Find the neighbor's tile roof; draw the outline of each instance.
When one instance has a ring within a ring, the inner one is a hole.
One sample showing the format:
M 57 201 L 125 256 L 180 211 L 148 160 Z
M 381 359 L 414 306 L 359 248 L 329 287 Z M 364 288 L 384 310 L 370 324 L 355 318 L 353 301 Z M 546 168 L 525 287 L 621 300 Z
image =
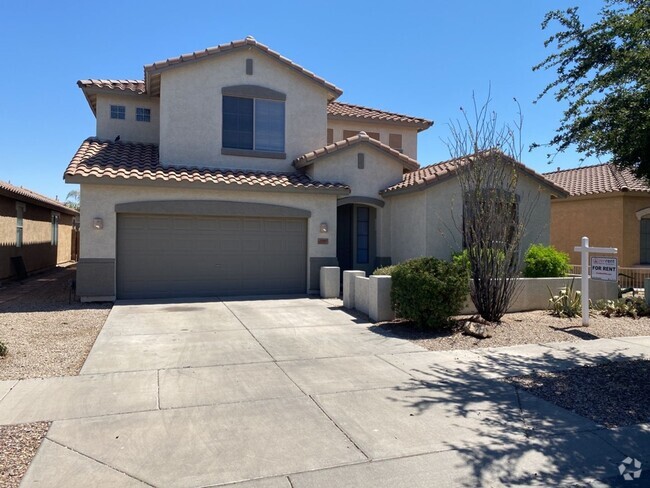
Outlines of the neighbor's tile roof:
M 395 122 L 407 124 L 413 124 L 418 125 L 425 129 L 433 125 L 433 121 L 422 118 L 415 117 L 397 113 L 380 110 L 358 105 L 349 104 L 340 102 L 331 102 L 328 106 L 328 115 L 338 117 L 353 118 L 378 121 Z
M 330 190 L 345 193 L 350 188 L 343 184 L 318 182 L 301 173 L 282 173 L 206 168 L 182 166 L 162 166 L 159 161 L 158 145 L 153 144 L 129 143 L 108 141 L 95 138 L 88 138 L 82 144 L 74 156 L 65 172 L 64 177 L 97 177 L 115 179 L 127 179 L 217 184 L 238 186 L 259 187 L 294 190 Z
M 650 185 L 646 182 L 638 178 L 628 169 L 619 169 L 613 164 L 608 163 L 599 165 L 588 166 L 546 173 L 543 176 L 557 185 L 563 188 L 572 196 L 617 192 L 634 191 L 650 192 Z
M 363 142 L 369 143 L 397 159 L 408 169 L 412 171 L 417 170 L 420 166 L 418 162 L 385 144 L 375 139 L 370 138 L 363 130 L 356 135 L 323 147 L 305 154 L 297 158 L 293 161 L 293 165 L 297 168 L 301 168 L 309 165 L 319 158 L 336 152 L 340 150 L 354 145 Z
M 476 153 L 465 157 L 456 158 L 445 161 L 424 167 L 416 171 L 404 174 L 400 182 L 381 191 L 380 194 L 386 196 L 420 190 L 445 180 L 455 175 L 459 167 L 463 167 L 469 162 L 476 157 Z M 566 196 L 567 192 L 561 187 L 519 162 L 507 156 L 505 156 L 513 161 L 517 168 L 551 189 L 555 193 L 562 196 Z
M 77 211 L 64 205 L 62 202 L 58 201 L 24 188 L 16 186 L 4 181 L 0 181 L 0 193 L 20 201 L 26 200 L 33 203 L 42 204 L 47 207 L 51 208 L 73 215 L 78 215 Z

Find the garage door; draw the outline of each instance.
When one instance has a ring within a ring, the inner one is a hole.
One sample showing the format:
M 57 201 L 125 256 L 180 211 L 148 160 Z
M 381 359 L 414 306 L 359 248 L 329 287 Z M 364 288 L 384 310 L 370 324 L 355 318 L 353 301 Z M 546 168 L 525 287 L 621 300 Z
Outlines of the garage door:
M 306 219 L 293 218 L 217 217 L 167 215 L 139 215 L 119 214 L 117 234 L 117 298 L 145 298 L 219 296 L 306 293 Z

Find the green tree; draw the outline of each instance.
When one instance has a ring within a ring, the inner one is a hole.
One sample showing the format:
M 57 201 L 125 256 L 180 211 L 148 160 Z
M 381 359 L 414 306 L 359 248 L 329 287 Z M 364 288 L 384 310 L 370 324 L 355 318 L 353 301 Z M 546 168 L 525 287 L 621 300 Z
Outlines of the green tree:
M 589 27 L 581 22 L 577 7 L 547 13 L 542 24 L 544 31 L 552 23 L 558 22 L 562 29 L 545 40 L 545 46 L 554 45 L 556 51 L 539 64 L 533 67 L 534 71 L 542 69 L 555 70 L 558 78 L 544 88 L 537 101 L 550 92 L 554 92 L 555 100 L 569 103 L 555 135 L 548 143 L 560 152 L 574 144 L 585 157 L 611 154 L 613 163 L 622 168 L 631 168 L 639 177 L 650 177 L 650 2 L 646 0 L 607 0 L 599 15 L 599 20 Z

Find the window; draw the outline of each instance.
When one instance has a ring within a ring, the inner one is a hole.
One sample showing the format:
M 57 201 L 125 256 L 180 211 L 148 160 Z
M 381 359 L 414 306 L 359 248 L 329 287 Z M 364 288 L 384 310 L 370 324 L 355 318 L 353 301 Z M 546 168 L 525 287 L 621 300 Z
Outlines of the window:
M 125 106 L 117 105 L 111 105 L 111 119 L 117 119 L 124 120 L 126 111 L 125 110 Z
M 368 207 L 358 207 L 357 210 L 357 253 L 356 260 L 358 264 L 367 264 L 369 261 L 369 240 L 370 230 L 369 226 L 370 220 L 370 211 Z
M 394 149 L 401 152 L 403 151 L 402 146 L 402 135 L 400 134 L 389 134 L 389 146 Z
M 285 106 L 284 101 L 228 96 L 223 96 L 223 128 L 222 135 L 224 148 L 263 151 L 280 153 L 284 151 L 285 137 Z
M 23 228 L 24 222 L 23 215 L 26 208 L 25 204 L 21 203 L 17 203 L 16 206 L 16 247 L 18 248 L 22 247 L 23 243 Z
M 640 264 L 650 264 L 650 218 L 641 218 L 640 223 Z
M 51 245 L 55 246 L 58 245 L 58 231 L 60 214 L 56 213 L 53 212 L 51 216 Z
M 136 107 L 136 121 L 143 122 L 150 122 L 151 120 L 151 112 L 149 108 L 142 108 L 138 107 L 137 109 Z

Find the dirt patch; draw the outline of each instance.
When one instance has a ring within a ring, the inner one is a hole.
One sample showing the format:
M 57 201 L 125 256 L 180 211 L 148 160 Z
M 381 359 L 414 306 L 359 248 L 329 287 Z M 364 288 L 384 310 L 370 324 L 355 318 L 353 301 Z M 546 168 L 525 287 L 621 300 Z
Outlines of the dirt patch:
M 49 428 L 50 422 L 36 422 L 25 424 L 0 426 L 0 486 L 10 488 L 14 488 L 18 487 L 26 471 Z
M 27 280 L 21 284 L 11 284 L 0 289 L 0 298 L 12 298 L 0 304 L 0 339 L 8 348 L 8 355 L 0 359 L 0 380 L 77 375 L 111 309 L 111 304 L 83 304 L 77 301 L 69 303 L 70 295 L 69 283 L 74 277 L 75 267 L 62 268 Z
M 442 331 L 434 331 L 419 329 L 408 323 L 400 321 L 380 323 L 372 328 L 376 332 L 410 340 L 429 350 L 440 350 L 469 349 L 565 341 L 578 342 L 584 340 L 631 336 L 650 336 L 650 318 L 646 317 L 635 319 L 627 317 L 615 317 L 591 316 L 589 327 L 582 327 L 581 318 L 559 318 L 551 316 L 546 310 L 505 314 L 502 323 L 491 329 L 492 337 L 485 339 L 480 339 L 463 334 L 458 327 Z
M 609 428 L 633 425 L 650 422 L 650 384 L 647 380 L 650 375 L 650 360 L 633 360 L 616 362 L 594 366 L 584 366 L 558 372 L 537 372 L 531 375 L 509 378 L 507 381 L 524 390 L 547 401 L 585 417 Z

